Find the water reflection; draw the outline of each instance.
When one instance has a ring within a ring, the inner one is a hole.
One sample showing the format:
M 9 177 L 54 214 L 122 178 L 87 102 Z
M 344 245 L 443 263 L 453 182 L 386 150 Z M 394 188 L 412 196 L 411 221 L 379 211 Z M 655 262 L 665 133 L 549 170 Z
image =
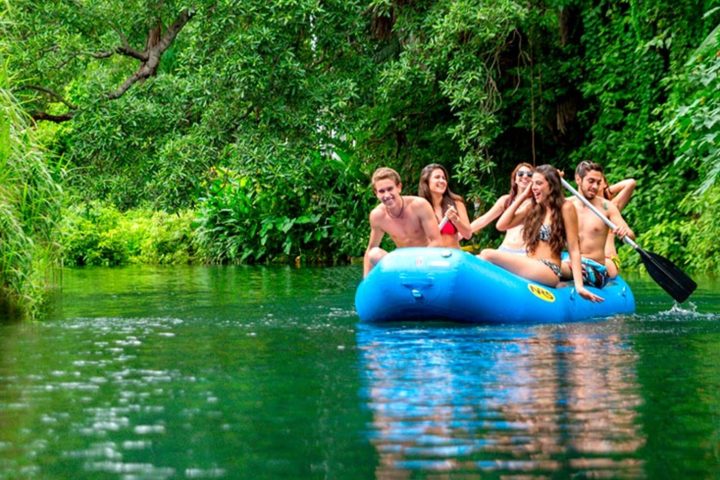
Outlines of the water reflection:
M 638 426 L 638 409 L 641 399 L 635 367 L 637 356 L 618 334 L 616 326 L 606 334 L 597 325 L 577 324 L 572 326 L 498 327 L 386 327 L 360 326 L 358 337 L 365 377 L 364 400 L 374 416 L 367 435 L 378 453 L 377 478 L 409 478 L 420 473 L 450 475 L 489 473 L 493 475 L 568 475 L 633 478 L 643 477 L 640 450 L 646 442 Z

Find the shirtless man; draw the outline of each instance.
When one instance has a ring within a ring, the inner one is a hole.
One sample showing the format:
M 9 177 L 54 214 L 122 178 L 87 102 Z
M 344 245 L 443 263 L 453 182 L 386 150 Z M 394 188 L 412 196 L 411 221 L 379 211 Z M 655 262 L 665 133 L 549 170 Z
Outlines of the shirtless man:
M 437 220 L 429 202 L 422 197 L 401 195 L 402 184 L 399 174 L 391 168 L 381 167 L 376 170 L 372 177 L 373 192 L 381 203 L 372 210 L 369 217 L 371 231 L 368 245 L 364 257 L 364 266 L 363 277 L 367 275 L 372 268 L 387 252 L 379 246 L 386 232 L 398 247 L 429 246 L 440 246 L 442 242 Z
M 610 277 L 605 264 L 605 250 L 609 229 L 605 223 L 576 197 L 570 199 L 576 209 L 578 218 L 579 244 L 583 267 L 583 279 L 585 283 L 601 288 Z M 623 219 L 617 206 L 598 194 L 604 183 L 604 176 L 603 167 L 597 163 L 583 160 L 576 169 L 575 178 L 579 192 L 594 206 L 613 222 L 617 227 L 613 232 L 619 239 L 627 235 L 634 240 L 635 235 Z M 571 276 L 569 263 L 563 262 L 562 271 L 564 279 Z

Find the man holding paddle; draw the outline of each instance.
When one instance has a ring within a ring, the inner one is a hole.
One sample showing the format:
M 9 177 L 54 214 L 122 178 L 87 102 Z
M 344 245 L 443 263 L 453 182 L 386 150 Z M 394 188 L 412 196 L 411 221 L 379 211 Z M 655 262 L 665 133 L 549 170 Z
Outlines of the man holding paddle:
M 602 219 L 588 207 L 584 203 L 580 198 L 572 197 L 571 201 L 576 209 L 578 220 L 579 246 L 582 258 L 583 276 L 584 283 L 600 288 L 606 284 L 609 278 L 605 263 L 605 246 L 610 229 Z M 613 203 L 598 195 L 604 180 L 603 167 L 597 163 L 583 160 L 576 168 L 575 179 L 582 196 L 606 217 L 615 224 L 614 234 L 621 239 L 626 236 L 634 239 L 635 235 L 625 222 L 618 209 Z M 569 263 L 563 261 L 562 272 L 564 277 L 569 278 L 571 274 Z

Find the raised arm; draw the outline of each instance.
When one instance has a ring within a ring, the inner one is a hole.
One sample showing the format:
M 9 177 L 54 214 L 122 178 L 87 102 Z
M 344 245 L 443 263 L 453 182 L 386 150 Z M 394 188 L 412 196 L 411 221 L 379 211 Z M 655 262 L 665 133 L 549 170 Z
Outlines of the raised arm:
M 577 293 L 585 299 L 595 302 L 603 301 L 603 298 L 596 295 L 591 292 L 584 287 L 582 276 L 581 256 L 580 255 L 578 229 L 578 221 L 576 209 L 570 200 L 566 200 L 563 205 L 562 210 L 562 215 L 565 228 L 567 246 L 570 258 L 573 279 Z
M 451 217 L 449 217 L 457 229 L 462 239 L 468 239 L 472 237 L 473 231 L 472 231 L 465 203 L 461 201 L 456 201 L 456 210 L 455 214 Z
M 531 203 L 524 201 L 530 197 L 532 184 L 528 184 L 527 186 L 501 215 L 496 224 L 496 228 L 501 231 L 506 231 L 521 224 L 531 207 Z
M 508 196 L 507 194 L 500 197 L 490 209 L 470 223 L 471 231 L 472 234 L 476 233 L 484 228 L 501 215 L 505 209 L 504 205 Z
M 629 202 L 634 192 L 637 183 L 633 178 L 628 178 L 607 187 L 607 191 L 610 197 L 612 203 L 616 205 L 621 212 Z

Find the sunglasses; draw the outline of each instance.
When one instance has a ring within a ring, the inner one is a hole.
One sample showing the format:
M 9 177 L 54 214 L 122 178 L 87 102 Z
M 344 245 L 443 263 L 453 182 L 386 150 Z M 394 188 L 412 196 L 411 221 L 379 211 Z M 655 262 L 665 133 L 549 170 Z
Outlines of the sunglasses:
M 533 173 L 534 172 L 526 171 L 518 171 L 516 174 L 517 177 L 524 177 L 522 176 L 532 177 Z

